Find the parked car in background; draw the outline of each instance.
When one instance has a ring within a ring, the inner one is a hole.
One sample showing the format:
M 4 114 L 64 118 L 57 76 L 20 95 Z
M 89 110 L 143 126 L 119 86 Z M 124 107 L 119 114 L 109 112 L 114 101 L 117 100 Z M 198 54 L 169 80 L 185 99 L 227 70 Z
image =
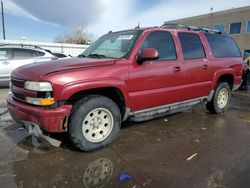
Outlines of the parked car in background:
M 25 45 L 3 45 L 1 46 L 0 47 L 0 67 L 1 65 L 0 72 L 0 86 L 6 86 L 9 84 L 10 80 L 10 75 L 12 71 L 18 67 L 28 64 L 42 61 L 46 61 L 55 59 L 56 57 L 52 54 L 39 47 L 35 46 Z

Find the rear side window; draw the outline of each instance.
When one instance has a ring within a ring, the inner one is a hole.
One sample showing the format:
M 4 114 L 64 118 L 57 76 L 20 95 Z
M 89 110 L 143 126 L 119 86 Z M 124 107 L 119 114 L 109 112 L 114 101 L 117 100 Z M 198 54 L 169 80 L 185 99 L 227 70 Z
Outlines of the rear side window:
M 154 32 L 150 33 L 143 43 L 141 49 L 148 48 L 154 48 L 158 51 L 159 55 L 159 59 L 157 60 L 174 60 L 177 58 L 176 55 L 176 51 L 173 39 L 170 33 L 168 32 L 158 31 L 160 32 Z
M 5 60 L 10 58 L 10 50 L 6 49 L 0 49 L 0 60 Z
M 241 57 L 241 53 L 235 41 L 230 37 L 226 35 L 220 35 L 216 34 L 206 33 L 205 35 L 208 41 L 213 54 L 216 57 Z
M 46 54 L 43 52 L 37 51 L 38 56 L 44 56 Z
M 203 46 L 199 36 L 197 34 L 187 33 L 178 33 L 178 34 L 181 44 L 183 55 L 185 60 L 194 59 L 198 59 L 205 58 L 205 54 Z
M 29 58 L 36 57 L 38 56 L 37 52 L 33 50 L 23 49 L 14 49 L 13 52 L 13 58 L 16 59 L 25 59 Z

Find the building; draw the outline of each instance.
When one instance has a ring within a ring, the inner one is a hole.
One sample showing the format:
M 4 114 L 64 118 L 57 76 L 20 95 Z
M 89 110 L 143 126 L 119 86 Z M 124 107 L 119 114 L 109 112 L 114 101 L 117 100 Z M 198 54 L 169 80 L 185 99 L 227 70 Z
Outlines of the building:
M 238 44 L 242 53 L 245 57 L 250 56 L 250 6 L 245 6 L 247 7 L 235 8 L 218 12 L 212 12 L 208 14 L 201 15 L 187 18 L 180 19 L 168 21 L 164 22 L 167 23 L 173 23 L 192 26 L 196 26 L 205 28 L 216 29 L 229 34 L 233 37 Z
M 70 44 L 58 43 L 40 42 L 36 41 L 20 40 L 4 40 L 0 39 L 0 45 L 10 44 L 11 45 L 21 45 L 19 44 L 27 45 L 31 45 L 38 46 L 42 48 L 50 50 L 53 52 L 60 52 L 66 54 L 66 55 L 77 56 L 85 50 L 89 45 Z

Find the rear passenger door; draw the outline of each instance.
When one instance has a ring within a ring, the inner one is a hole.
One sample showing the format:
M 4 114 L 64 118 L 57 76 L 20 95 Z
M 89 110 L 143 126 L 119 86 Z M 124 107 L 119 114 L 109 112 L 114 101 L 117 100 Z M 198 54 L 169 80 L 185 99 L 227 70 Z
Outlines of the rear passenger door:
M 211 70 L 210 69 L 208 59 L 207 60 L 205 49 L 201 39 L 199 35 L 195 33 L 181 32 L 179 32 L 178 35 L 180 41 L 183 57 L 183 69 L 185 76 L 183 88 L 183 92 L 181 98 L 182 100 L 186 100 L 200 97 L 208 95 L 212 85 L 212 80 L 209 75 Z
M 1 48 L 0 51 L 0 81 L 8 81 L 10 76 L 11 70 L 12 70 L 10 62 L 10 49 L 6 48 Z
M 130 71 L 130 94 L 131 104 L 133 105 L 133 109 L 137 110 L 144 109 L 176 102 L 180 101 L 181 89 L 179 86 L 183 83 L 183 76 L 180 65 L 177 59 L 175 44 L 171 33 L 166 31 L 155 31 L 150 33 L 149 33 L 142 44 L 140 49 L 149 48 L 155 48 L 159 53 L 159 59 L 146 61 L 141 65 L 136 62 L 135 61 L 134 66 Z

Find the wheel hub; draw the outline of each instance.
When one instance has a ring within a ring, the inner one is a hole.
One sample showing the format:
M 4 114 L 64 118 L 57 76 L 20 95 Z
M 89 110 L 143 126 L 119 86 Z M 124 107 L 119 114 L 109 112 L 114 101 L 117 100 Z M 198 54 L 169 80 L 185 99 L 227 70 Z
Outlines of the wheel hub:
M 114 120 L 113 116 L 109 110 L 105 108 L 98 108 L 88 113 L 83 122 L 82 131 L 84 136 L 88 141 L 93 142 L 95 143 L 100 142 L 107 138 L 111 132 L 113 128 L 113 124 Z
M 228 101 L 229 94 L 227 90 L 228 89 L 223 88 L 219 93 L 217 103 L 218 103 L 218 107 L 222 109 L 223 108 L 227 105 Z

